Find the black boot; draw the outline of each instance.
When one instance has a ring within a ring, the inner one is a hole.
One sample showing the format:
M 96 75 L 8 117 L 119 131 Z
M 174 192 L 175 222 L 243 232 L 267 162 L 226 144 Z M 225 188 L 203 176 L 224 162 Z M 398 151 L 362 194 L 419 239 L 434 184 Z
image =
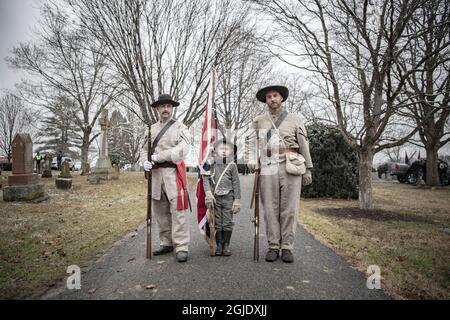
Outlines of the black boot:
M 231 252 L 229 248 L 230 241 L 232 233 L 232 231 L 223 231 L 224 235 L 224 239 L 223 254 L 225 256 L 230 256 L 231 254 Z
M 158 250 L 154 251 L 153 250 L 153 255 L 157 256 L 172 252 L 174 251 L 174 247 L 172 246 L 161 246 Z
M 216 245 L 217 245 L 215 253 L 216 256 L 220 256 L 222 255 L 223 247 L 222 245 L 223 241 L 223 236 L 222 231 L 217 231 L 216 234 Z

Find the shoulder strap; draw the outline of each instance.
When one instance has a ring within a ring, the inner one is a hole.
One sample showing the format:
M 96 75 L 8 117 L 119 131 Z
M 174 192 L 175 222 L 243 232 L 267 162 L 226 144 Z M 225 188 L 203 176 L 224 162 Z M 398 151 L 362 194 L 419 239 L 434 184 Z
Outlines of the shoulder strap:
M 269 117 L 269 119 L 274 127 L 274 129 L 278 129 L 281 124 L 286 118 L 288 114 L 288 112 L 287 111 L 283 111 L 280 115 L 275 123 L 274 124 L 271 118 L 270 119 L 270 114 L 268 115 Z M 272 131 L 273 130 L 268 130 L 266 137 L 266 142 L 267 142 L 271 139 Z
M 157 145 L 162 137 L 167 131 L 176 121 L 173 119 L 171 119 L 161 130 L 156 137 L 153 143 L 152 143 L 150 151 L 149 150 L 150 155 L 153 155 L 154 151 L 155 150 Z
M 234 162 L 232 162 L 228 164 L 221 174 L 218 180 L 217 181 L 216 186 L 215 184 L 215 188 L 216 190 L 221 181 L 225 173 L 232 164 L 234 164 Z

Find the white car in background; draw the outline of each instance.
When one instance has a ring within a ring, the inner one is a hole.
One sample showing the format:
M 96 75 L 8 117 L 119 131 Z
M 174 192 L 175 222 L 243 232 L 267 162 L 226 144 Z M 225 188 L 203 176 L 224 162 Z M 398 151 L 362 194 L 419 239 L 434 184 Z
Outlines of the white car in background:
M 75 161 L 73 164 L 73 170 L 77 171 L 81 170 L 82 166 L 82 162 L 80 161 Z

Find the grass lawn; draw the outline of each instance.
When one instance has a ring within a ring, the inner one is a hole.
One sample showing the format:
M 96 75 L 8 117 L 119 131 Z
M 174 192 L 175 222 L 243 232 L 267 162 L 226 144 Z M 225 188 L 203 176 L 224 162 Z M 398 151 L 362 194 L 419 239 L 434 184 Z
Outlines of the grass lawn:
M 450 235 L 446 229 L 450 227 L 450 188 L 426 189 L 396 182 L 382 181 L 374 181 L 374 193 L 376 208 L 372 213 L 359 210 L 357 200 L 305 199 L 301 201 L 300 223 L 318 239 L 342 256 L 352 265 L 365 273 L 369 265 L 377 265 L 381 268 L 382 288 L 395 298 L 418 299 L 450 299 Z
M 143 177 L 143 173 L 131 173 L 121 174 L 120 180 L 105 182 L 99 185 L 91 185 L 77 172 L 73 173 L 73 187 L 70 191 L 56 190 L 54 180 L 56 172 L 53 172 L 54 178 L 42 180 L 51 199 L 41 203 L 5 203 L 0 192 L 0 299 L 22 298 L 41 293 L 58 281 L 67 277 L 66 270 L 69 265 L 75 264 L 81 267 L 86 265 L 99 254 L 110 247 L 127 233 L 134 231 L 139 224 L 145 222 L 146 210 L 146 181 Z

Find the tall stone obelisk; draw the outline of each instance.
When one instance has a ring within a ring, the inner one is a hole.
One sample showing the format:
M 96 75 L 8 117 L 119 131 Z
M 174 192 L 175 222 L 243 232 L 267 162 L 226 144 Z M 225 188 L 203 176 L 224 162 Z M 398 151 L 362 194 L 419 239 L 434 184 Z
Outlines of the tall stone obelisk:
M 92 171 L 92 174 L 102 180 L 112 180 L 118 179 L 117 173 L 112 166 L 111 161 L 109 157 L 108 150 L 108 130 L 110 126 L 110 122 L 108 118 L 108 110 L 104 109 L 100 118 L 99 123 L 101 127 L 101 144 L 100 155 L 95 167 Z

